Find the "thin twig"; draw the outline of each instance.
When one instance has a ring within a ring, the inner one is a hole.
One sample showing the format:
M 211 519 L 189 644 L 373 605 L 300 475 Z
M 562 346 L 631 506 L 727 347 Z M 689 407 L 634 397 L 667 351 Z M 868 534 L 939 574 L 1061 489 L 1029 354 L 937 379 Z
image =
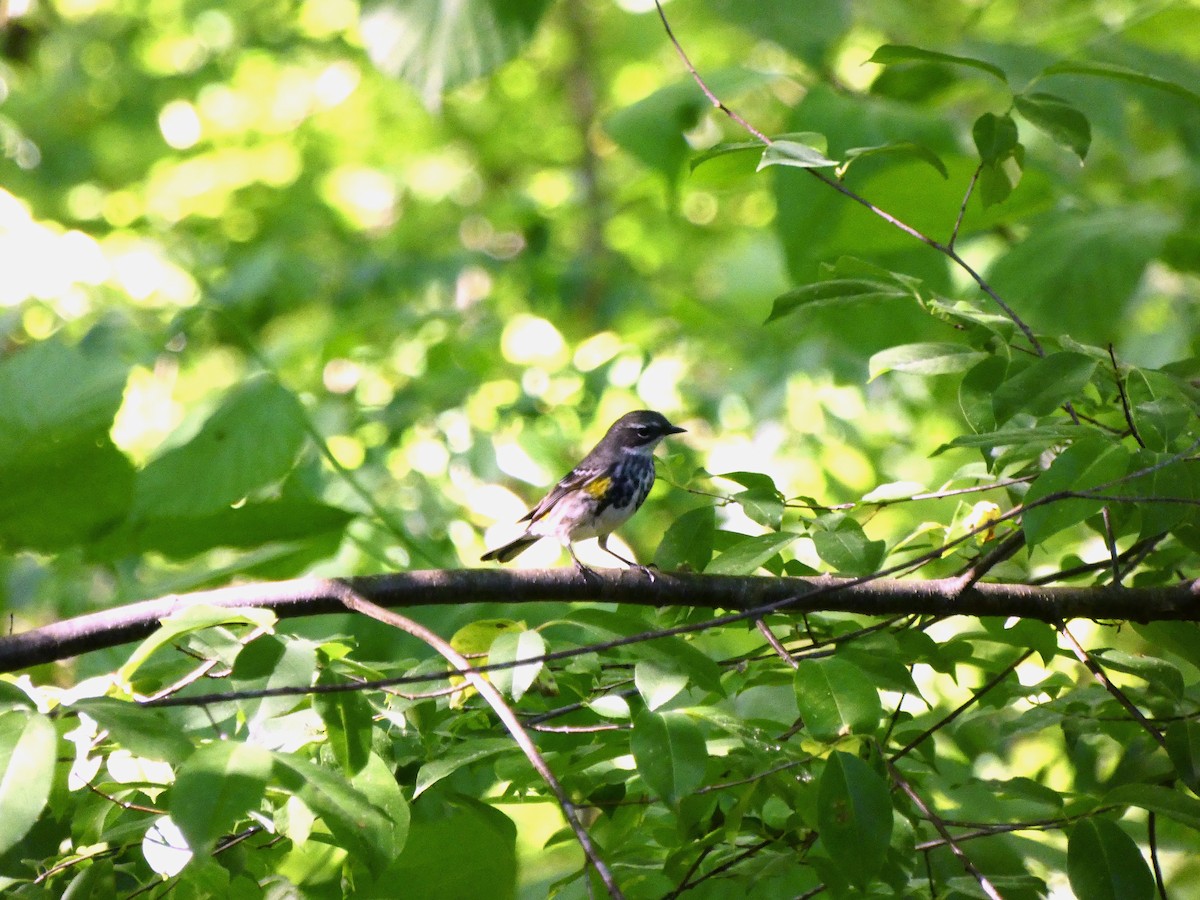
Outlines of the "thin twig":
M 1056 627 L 1080 662 L 1092 673 L 1094 677 L 1147 733 L 1165 750 L 1167 749 L 1164 736 L 1131 701 L 1126 694 L 1111 681 L 1104 670 L 1070 632 L 1064 621 L 1058 621 Z
M 1005 680 L 1016 668 L 1033 654 L 1034 650 L 1028 650 L 998 673 L 983 686 L 955 709 L 911 740 L 903 747 L 890 756 L 892 763 L 905 756 L 931 736 L 951 723 L 977 702 L 990 691 Z
M 946 256 L 970 276 L 980 289 L 992 299 L 1004 313 L 1022 332 L 1038 356 L 1045 356 L 1045 351 L 1032 330 L 977 271 L 966 262 L 953 248 L 930 237 L 869 201 L 837 180 L 815 168 L 805 168 L 808 174 L 862 206 L 891 225 Z M 690 60 L 675 36 L 659 0 L 655 0 L 655 5 L 667 35 L 685 67 L 700 89 L 713 105 L 764 145 L 770 147 L 772 140 L 724 103 L 710 88 Z
M 785 647 L 780 642 L 771 631 L 764 619 L 760 618 L 755 621 L 757 627 L 772 648 L 781 659 L 794 669 L 799 669 L 799 663 Z
M 427 644 L 454 666 L 488 703 L 518 746 L 554 795 L 568 824 L 574 833 L 590 865 L 594 868 L 613 900 L 623 900 L 623 894 L 579 817 L 575 806 L 514 712 L 491 682 L 476 672 L 462 655 L 440 636 L 413 620 L 370 602 L 343 582 L 331 582 L 330 586 L 340 597 L 348 610 L 365 615 L 410 634 Z
M 978 869 L 950 834 L 944 822 L 920 796 L 902 775 L 892 761 L 884 757 L 884 762 L 894 783 L 905 793 L 922 814 L 935 828 L 958 859 L 963 867 L 978 883 L 982 892 L 991 900 L 1003 900 L 1002 896 L 983 873 Z
M 965 193 L 950 237 L 946 245 L 948 248 L 953 249 L 959 234 L 960 229 L 965 215 L 969 200 L 972 195 L 983 167 L 982 161 L 976 168 L 972 175 Z
M 1115 354 L 1114 345 L 1110 342 L 1107 349 L 1112 363 L 1114 377 L 1119 394 L 1125 419 L 1128 426 L 1129 432 L 1140 447 L 1145 449 L 1146 445 L 1139 432 L 1133 418 L 1130 405 L 1123 378 Z

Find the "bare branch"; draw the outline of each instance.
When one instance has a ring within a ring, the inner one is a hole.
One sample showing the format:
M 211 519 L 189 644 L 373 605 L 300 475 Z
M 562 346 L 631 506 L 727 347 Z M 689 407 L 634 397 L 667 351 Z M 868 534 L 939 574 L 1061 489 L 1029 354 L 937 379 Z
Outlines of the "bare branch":
M 1063 587 L 978 583 L 963 591 L 958 578 L 917 581 L 891 580 L 878 575 L 851 579 L 823 576 L 808 578 L 747 577 L 661 573 L 653 582 L 625 570 L 607 570 L 585 579 L 570 568 L 539 570 L 428 570 L 347 579 L 345 583 L 362 596 L 389 608 L 478 602 L 514 604 L 548 601 L 604 601 L 656 607 L 683 606 L 719 608 L 741 611 L 660 632 L 664 635 L 697 631 L 774 612 L 836 611 L 871 615 L 1014 616 L 1050 622 L 1074 618 L 1200 621 L 1200 603 L 1190 582 L 1173 586 L 1141 587 Z M 73 618 L 21 633 L 0 637 L 0 671 L 13 671 L 139 640 L 153 633 L 162 619 L 190 607 L 206 605 L 228 609 L 267 608 L 283 619 L 344 612 L 342 605 L 325 579 L 302 578 L 287 581 L 245 584 L 143 601 Z M 614 647 L 650 638 L 610 642 Z

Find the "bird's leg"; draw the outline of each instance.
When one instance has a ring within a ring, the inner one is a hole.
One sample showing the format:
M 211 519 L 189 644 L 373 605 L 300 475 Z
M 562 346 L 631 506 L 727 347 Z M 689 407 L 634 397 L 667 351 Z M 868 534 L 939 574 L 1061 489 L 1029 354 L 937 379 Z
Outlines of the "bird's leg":
M 569 553 L 576 569 L 585 579 L 594 579 L 601 580 L 601 576 L 592 569 L 581 562 L 576 555 L 572 545 L 568 542 L 565 546 Z
M 608 535 L 603 535 L 598 538 L 598 546 L 607 553 L 620 561 L 629 567 L 637 570 L 647 576 L 652 581 L 656 580 L 651 568 L 640 564 L 635 561 L 627 559 L 609 548 L 607 544 Z

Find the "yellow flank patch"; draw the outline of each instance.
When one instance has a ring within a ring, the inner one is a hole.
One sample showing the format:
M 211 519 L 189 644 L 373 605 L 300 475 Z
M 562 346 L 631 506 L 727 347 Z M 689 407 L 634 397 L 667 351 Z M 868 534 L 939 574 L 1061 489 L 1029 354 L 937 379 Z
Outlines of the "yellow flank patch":
M 598 478 L 590 482 L 583 487 L 583 491 L 594 498 L 602 498 L 608 490 L 611 483 L 611 478 L 606 476 Z

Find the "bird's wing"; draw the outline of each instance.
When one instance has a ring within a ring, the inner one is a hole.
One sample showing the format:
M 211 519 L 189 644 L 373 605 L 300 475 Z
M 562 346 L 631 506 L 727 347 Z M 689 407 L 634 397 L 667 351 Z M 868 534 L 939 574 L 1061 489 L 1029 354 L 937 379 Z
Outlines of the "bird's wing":
M 604 474 L 605 469 L 581 465 L 569 473 L 519 521 L 535 522 L 548 513 L 559 500 L 570 492 L 583 489 L 594 496 L 601 496 L 607 489 L 610 479 Z

